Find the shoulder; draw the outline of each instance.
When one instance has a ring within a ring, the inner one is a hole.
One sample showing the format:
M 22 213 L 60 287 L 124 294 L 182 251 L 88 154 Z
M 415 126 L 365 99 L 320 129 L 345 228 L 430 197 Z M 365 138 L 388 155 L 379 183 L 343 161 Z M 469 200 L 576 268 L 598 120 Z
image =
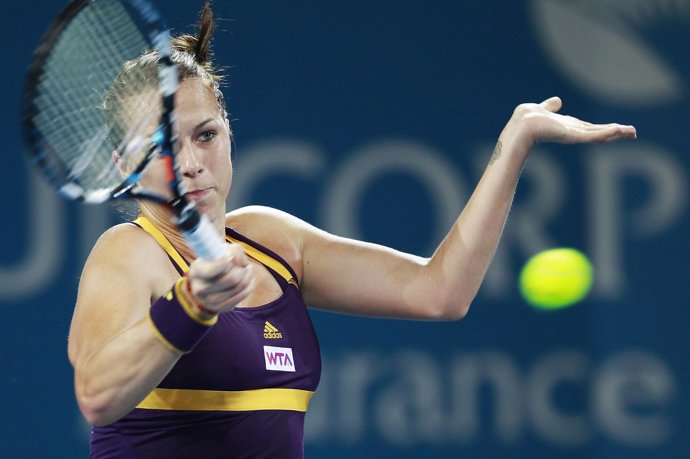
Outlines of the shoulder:
M 259 236 L 264 232 L 273 234 L 277 231 L 281 234 L 293 238 L 300 238 L 303 233 L 311 230 L 315 230 L 315 228 L 300 218 L 286 212 L 271 207 L 261 206 L 247 206 L 235 210 L 227 214 L 225 219 L 226 225 L 239 232 L 248 236 Z
M 170 283 L 170 269 L 174 270 L 165 253 L 152 236 L 136 225 L 129 223 L 123 223 L 112 227 L 103 233 L 94 246 L 86 262 L 83 279 L 88 279 L 96 276 L 103 279 L 111 279 L 115 277 L 129 281 L 137 280 L 145 282 L 151 290 L 152 294 L 157 295 L 157 291 Z
M 102 254 L 117 255 L 110 259 L 116 262 L 119 261 L 130 263 L 139 261 L 143 262 L 147 260 L 159 258 L 155 255 L 163 256 L 164 254 L 153 237 L 136 225 L 129 223 L 123 223 L 112 227 L 105 231 L 99 238 L 94 247 L 91 256 L 97 256 Z
M 264 206 L 254 205 L 236 209 L 226 215 L 226 225 L 240 232 L 244 229 L 250 230 L 264 227 L 267 225 L 274 225 L 281 229 L 287 231 L 298 228 L 307 224 L 304 221 L 286 212 L 273 208 Z

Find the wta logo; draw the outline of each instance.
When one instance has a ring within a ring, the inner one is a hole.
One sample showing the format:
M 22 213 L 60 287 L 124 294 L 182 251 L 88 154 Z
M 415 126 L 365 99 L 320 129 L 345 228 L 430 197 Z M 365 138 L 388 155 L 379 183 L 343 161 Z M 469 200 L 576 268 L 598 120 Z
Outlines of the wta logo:
M 264 346 L 264 353 L 266 368 L 267 370 L 280 371 L 295 372 L 295 367 L 293 354 L 291 348 Z

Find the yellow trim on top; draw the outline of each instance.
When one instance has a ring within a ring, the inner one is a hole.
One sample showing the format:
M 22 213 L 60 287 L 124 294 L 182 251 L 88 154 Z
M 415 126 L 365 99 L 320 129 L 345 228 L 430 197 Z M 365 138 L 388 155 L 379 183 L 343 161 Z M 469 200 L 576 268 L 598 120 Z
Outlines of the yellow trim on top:
M 134 222 L 142 227 L 145 231 L 149 233 L 184 272 L 188 272 L 189 268 L 187 263 L 158 228 L 156 228 L 145 216 L 141 216 L 134 220 Z
M 252 246 L 242 241 L 236 239 L 230 236 L 226 235 L 226 240 L 233 243 L 238 244 L 243 248 L 246 254 L 275 271 L 289 283 L 299 288 L 299 285 L 290 272 L 283 264 Z
M 280 410 L 306 412 L 314 391 L 278 388 L 237 391 L 222 391 L 155 388 L 136 408 L 146 409 L 193 411 L 239 411 Z
M 249 244 L 226 235 L 226 241 L 240 245 L 244 250 L 246 254 L 275 271 L 289 283 L 299 288 L 298 282 L 284 265 L 270 256 L 262 252 Z M 189 271 L 189 266 L 179 253 L 162 233 L 145 216 L 141 216 L 133 221 L 139 225 L 152 236 L 181 269 L 185 272 Z

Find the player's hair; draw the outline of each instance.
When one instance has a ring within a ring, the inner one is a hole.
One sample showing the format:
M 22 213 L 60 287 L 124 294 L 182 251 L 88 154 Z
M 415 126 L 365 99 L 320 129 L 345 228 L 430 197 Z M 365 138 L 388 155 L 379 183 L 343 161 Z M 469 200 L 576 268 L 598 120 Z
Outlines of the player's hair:
M 187 34 L 177 36 L 172 38 L 172 46 L 173 50 L 172 57 L 173 62 L 177 63 L 179 71 L 179 77 L 181 81 L 192 79 L 200 79 L 207 82 L 213 91 L 219 108 L 225 117 L 227 116 L 226 107 L 223 95 L 220 89 L 220 84 L 223 78 L 212 61 L 213 54 L 211 48 L 211 41 L 216 25 L 211 7 L 211 0 L 206 0 L 199 19 L 196 36 Z
M 200 80 L 208 84 L 214 95 L 219 110 L 229 124 L 225 101 L 220 87 L 223 77 L 213 63 L 212 59 L 211 40 L 216 26 L 211 7 L 211 0 L 206 0 L 201 12 L 195 35 L 187 34 L 181 34 L 172 38 L 171 60 L 177 65 L 179 81 L 192 80 Z M 104 97 L 102 106 L 106 124 L 109 128 L 109 136 L 113 146 L 117 148 L 123 139 L 126 124 L 122 118 L 126 95 L 131 95 L 131 88 L 134 81 L 142 94 L 146 89 L 157 90 L 157 84 L 153 78 L 150 88 L 141 88 L 142 74 L 157 72 L 160 57 L 157 51 L 149 50 L 137 58 L 124 63 L 119 73 Z

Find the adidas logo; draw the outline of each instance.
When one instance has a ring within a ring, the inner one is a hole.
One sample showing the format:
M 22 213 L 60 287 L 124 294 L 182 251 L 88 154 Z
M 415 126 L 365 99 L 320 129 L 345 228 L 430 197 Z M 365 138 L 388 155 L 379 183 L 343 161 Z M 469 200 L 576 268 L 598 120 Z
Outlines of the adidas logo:
M 271 322 L 266 321 L 264 327 L 264 338 L 267 339 L 279 339 L 283 337 L 281 332 L 274 326 L 270 323 Z

